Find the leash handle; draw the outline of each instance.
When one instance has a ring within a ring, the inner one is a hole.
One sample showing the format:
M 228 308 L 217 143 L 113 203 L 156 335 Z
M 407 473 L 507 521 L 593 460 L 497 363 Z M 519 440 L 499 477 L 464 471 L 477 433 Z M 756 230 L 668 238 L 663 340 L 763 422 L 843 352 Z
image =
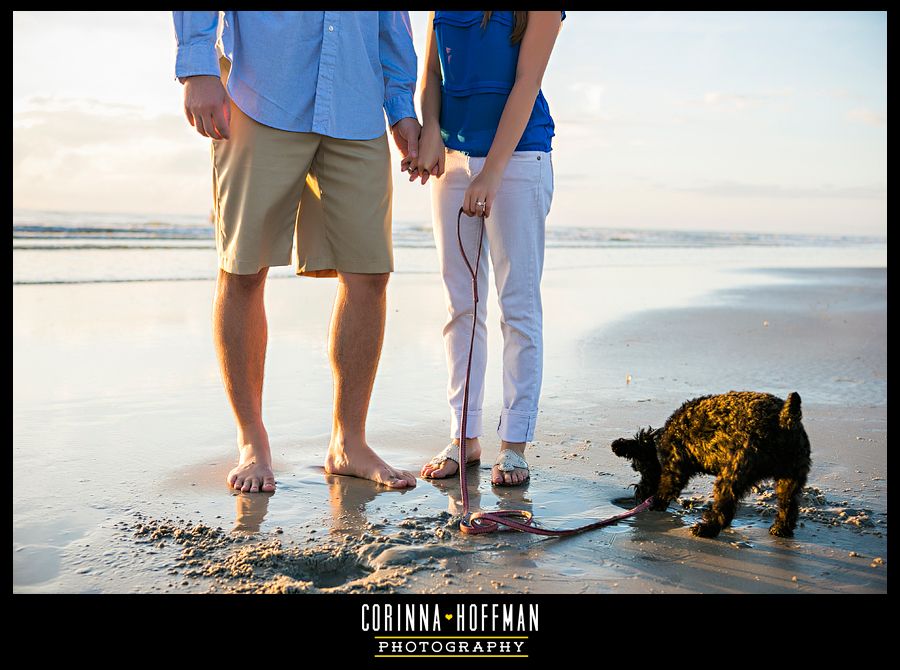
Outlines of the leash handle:
M 474 308 L 472 330 L 467 364 L 462 413 L 460 424 L 459 453 L 459 475 L 463 512 L 460 529 L 463 533 L 473 535 L 489 533 L 497 531 L 503 526 L 513 530 L 540 535 L 558 537 L 568 536 L 610 525 L 648 509 L 654 500 L 652 496 L 637 506 L 621 514 L 571 529 L 556 530 L 542 528 L 534 525 L 535 521 L 532 512 L 525 510 L 506 510 L 470 512 L 466 475 L 466 435 L 470 380 L 479 301 L 478 288 L 478 274 L 484 237 L 485 219 L 483 215 L 479 217 L 480 221 L 477 253 L 473 267 L 464 247 L 461 234 L 461 218 L 465 210 L 460 206 L 457 219 L 457 237 L 461 254 L 472 279 Z

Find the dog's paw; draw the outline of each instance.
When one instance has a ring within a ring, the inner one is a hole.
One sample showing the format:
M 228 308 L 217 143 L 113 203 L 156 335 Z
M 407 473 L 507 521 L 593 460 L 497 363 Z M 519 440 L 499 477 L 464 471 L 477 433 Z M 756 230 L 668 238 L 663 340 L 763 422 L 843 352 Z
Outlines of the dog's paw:
M 719 526 L 707 523 L 696 523 L 691 529 L 692 534 L 698 537 L 709 538 L 717 537 L 721 529 Z
M 776 523 L 771 526 L 769 530 L 770 534 L 777 537 L 790 538 L 794 536 L 793 530 L 788 526 Z
M 658 498 L 654 498 L 654 501 L 650 504 L 650 509 L 654 511 L 665 511 L 669 504 L 669 500 L 661 500 Z M 642 499 L 637 496 L 635 500 L 642 501 Z

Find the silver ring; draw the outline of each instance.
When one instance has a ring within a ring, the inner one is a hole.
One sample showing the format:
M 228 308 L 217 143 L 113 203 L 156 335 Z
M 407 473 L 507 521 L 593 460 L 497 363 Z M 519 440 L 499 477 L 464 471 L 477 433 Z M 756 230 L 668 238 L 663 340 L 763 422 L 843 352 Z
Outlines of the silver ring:
M 412 166 L 411 166 L 407 168 L 407 172 L 411 174 L 415 171 L 415 168 Z
M 483 207 L 487 204 L 484 202 L 478 201 L 477 200 L 475 204 L 478 206 L 482 206 Z

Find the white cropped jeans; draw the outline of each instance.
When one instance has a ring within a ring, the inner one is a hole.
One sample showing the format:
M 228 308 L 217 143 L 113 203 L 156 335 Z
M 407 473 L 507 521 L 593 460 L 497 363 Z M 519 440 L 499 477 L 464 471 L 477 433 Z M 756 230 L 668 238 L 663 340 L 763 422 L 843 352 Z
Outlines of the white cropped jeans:
M 545 220 L 551 205 L 553 190 L 553 171 L 550 152 L 524 151 L 512 154 L 490 214 L 486 221 L 479 277 L 479 300 L 472 363 L 466 437 L 479 437 L 482 432 L 482 411 L 487 353 L 486 300 L 488 293 L 488 255 L 493 268 L 499 302 L 503 343 L 503 405 L 497 430 L 500 439 L 509 442 L 525 442 L 533 440 L 542 380 L 543 350 L 540 284 L 544 258 Z M 432 182 L 433 227 L 449 316 L 443 330 L 449 376 L 448 399 L 451 411 L 451 438 L 459 438 L 469 346 L 474 309 L 471 277 L 460 252 L 457 234 L 457 217 L 466 189 L 481 170 L 485 159 L 446 149 L 445 174 Z M 480 219 L 463 214 L 461 224 L 462 241 L 473 268 L 477 251 Z

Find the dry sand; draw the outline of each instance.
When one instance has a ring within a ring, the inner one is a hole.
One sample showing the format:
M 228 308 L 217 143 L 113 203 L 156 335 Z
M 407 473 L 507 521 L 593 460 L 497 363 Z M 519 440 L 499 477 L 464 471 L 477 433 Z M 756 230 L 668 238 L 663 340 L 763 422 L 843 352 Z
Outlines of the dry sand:
M 690 307 L 633 311 L 614 322 L 591 317 L 590 286 L 609 278 L 593 270 L 548 277 L 546 283 L 547 369 L 536 443 L 528 452 L 533 476 L 526 488 L 491 488 L 488 467 L 496 449 L 495 435 L 486 435 L 486 462 L 470 469 L 471 498 L 475 506 L 531 509 L 546 526 L 567 526 L 620 512 L 636 474 L 609 450 L 610 441 L 648 424 L 658 426 L 686 398 L 736 388 L 802 395 L 805 426 L 813 446 L 813 466 L 795 539 L 771 538 L 772 489 L 765 483 L 744 501 L 730 529 L 710 541 L 689 534 L 711 492 L 711 477 L 696 478 L 668 512 L 650 512 L 608 528 L 561 541 L 511 533 L 469 538 L 458 533 L 458 481 L 420 481 L 415 489 L 400 493 L 348 478 L 326 476 L 320 468 L 328 438 L 330 383 L 323 342 L 333 283 L 308 280 L 271 280 L 267 298 L 272 316 L 265 400 L 278 482 L 275 495 L 233 495 L 223 484 L 232 460 L 231 418 L 219 384 L 208 331 L 210 282 L 14 287 L 14 592 L 622 592 L 887 592 L 886 270 L 877 268 L 761 271 L 731 281 L 726 291 L 695 290 Z M 443 356 L 439 334 L 443 313 L 435 275 L 400 275 L 392 279 L 388 332 L 369 422 L 370 440 L 389 461 L 416 470 L 446 442 Z M 498 411 L 497 329 L 493 331 L 486 413 Z M 580 297 L 587 314 L 571 310 L 573 292 Z

